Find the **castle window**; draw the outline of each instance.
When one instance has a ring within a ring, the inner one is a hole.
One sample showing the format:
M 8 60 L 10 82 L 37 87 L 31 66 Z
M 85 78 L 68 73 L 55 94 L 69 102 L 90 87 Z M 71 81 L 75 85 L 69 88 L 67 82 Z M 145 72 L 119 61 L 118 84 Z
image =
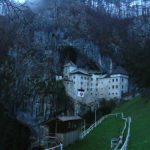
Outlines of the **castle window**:
M 96 83 L 96 86 L 98 86 L 98 83 Z
M 122 83 L 124 81 L 123 77 L 122 79 Z
M 114 82 L 114 79 L 112 79 L 112 82 Z
M 83 79 L 82 75 L 81 78 L 82 79 Z
M 93 81 L 93 78 L 91 78 L 91 81 Z
M 116 82 L 118 82 L 118 79 L 116 79 Z
M 114 89 L 114 85 L 112 85 L 113 90 Z
M 122 90 L 124 88 L 123 84 L 122 86 Z
M 118 88 L 118 85 L 116 85 L 116 88 Z
M 89 90 L 87 87 L 87 92 Z

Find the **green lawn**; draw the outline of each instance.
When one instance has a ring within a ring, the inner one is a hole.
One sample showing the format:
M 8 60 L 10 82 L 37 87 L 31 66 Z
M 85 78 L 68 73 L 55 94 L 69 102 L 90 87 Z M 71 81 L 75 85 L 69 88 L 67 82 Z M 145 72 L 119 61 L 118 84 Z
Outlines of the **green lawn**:
M 114 117 L 110 117 L 105 120 L 104 120 L 102 124 L 101 124 L 90 133 L 86 138 L 81 141 L 79 141 L 74 144 L 69 146 L 70 147 L 65 148 L 65 150 L 110 150 L 110 146 L 111 138 L 119 136 L 124 126 L 124 121 L 119 118 L 121 117 L 116 118 Z
M 139 97 L 137 97 L 132 100 L 120 105 L 119 107 L 115 109 L 112 113 L 120 112 L 124 112 L 125 117 L 130 116 L 132 117 L 131 128 L 131 136 L 129 140 L 128 150 L 150 150 L 150 101 L 146 104 L 143 99 Z M 124 121 L 118 118 L 112 117 L 111 117 L 107 119 L 89 134 L 84 140 L 80 141 L 79 141 L 65 149 L 66 150 L 110 150 L 110 142 L 112 137 L 116 137 L 119 136 L 124 125 Z
M 133 100 L 123 104 L 118 108 L 115 109 L 114 112 L 125 112 L 123 113 L 127 116 L 131 116 L 132 117 L 131 130 L 131 136 L 129 142 L 128 150 L 150 150 L 150 102 L 148 103 L 146 103 L 139 97 L 134 99 Z

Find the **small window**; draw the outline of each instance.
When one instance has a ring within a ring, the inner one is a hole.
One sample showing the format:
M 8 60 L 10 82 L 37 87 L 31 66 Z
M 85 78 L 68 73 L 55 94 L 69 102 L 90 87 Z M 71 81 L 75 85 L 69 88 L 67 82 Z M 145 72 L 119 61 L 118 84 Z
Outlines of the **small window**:
M 96 86 L 98 86 L 98 83 L 96 83 Z
M 116 82 L 118 82 L 118 79 L 116 79 Z
M 112 89 L 114 89 L 114 85 L 112 85 Z
M 83 83 L 84 82 L 81 82 L 81 86 Z
M 112 79 L 112 82 L 114 82 L 114 79 Z
M 98 89 L 95 90 L 98 91 Z
M 91 90 L 92 92 L 92 87 Z
M 92 93 L 91 94 L 92 96 Z
M 91 81 L 93 81 L 93 78 L 91 78 Z
M 73 76 L 74 79 L 77 77 Z
M 123 84 L 122 86 L 122 90 L 124 88 Z
M 124 79 L 122 77 L 122 82 L 124 82 Z
M 91 85 L 92 87 L 92 82 Z
M 116 88 L 118 88 L 118 85 L 116 85 Z
M 82 75 L 81 78 L 82 79 L 83 79 Z
M 87 87 L 87 92 L 89 90 Z

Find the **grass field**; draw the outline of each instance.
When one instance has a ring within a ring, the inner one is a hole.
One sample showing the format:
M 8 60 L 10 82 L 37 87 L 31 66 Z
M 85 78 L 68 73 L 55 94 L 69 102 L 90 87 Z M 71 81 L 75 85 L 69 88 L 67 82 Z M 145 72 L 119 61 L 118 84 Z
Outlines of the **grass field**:
M 138 97 L 132 100 L 120 105 L 120 106 L 113 111 L 113 113 L 119 112 L 123 112 L 126 117 L 130 116 L 132 117 L 131 128 L 131 136 L 129 140 L 128 150 L 150 150 L 150 100 L 147 104 L 142 98 Z M 124 125 L 124 124 L 123 120 L 113 117 L 111 117 L 107 119 L 89 134 L 84 140 L 76 142 L 76 143 L 66 148 L 65 150 L 110 150 L 110 144 L 111 138 L 116 137 L 118 137 Z
M 112 117 L 110 117 L 105 120 L 104 120 L 102 124 L 101 124 L 90 133 L 86 138 L 81 141 L 79 141 L 74 144 L 69 146 L 70 147 L 65 148 L 65 150 L 110 150 L 110 146 L 111 138 L 115 137 L 119 137 L 120 134 L 122 130 L 124 125 L 124 121 L 119 117 L 118 118 Z
M 133 100 L 123 104 L 118 108 L 115 109 L 114 112 L 124 112 L 125 116 L 130 116 L 132 117 L 131 130 L 131 136 L 129 142 L 128 150 L 150 150 L 150 101 L 149 103 L 145 103 L 143 99 L 139 97 L 134 99 Z

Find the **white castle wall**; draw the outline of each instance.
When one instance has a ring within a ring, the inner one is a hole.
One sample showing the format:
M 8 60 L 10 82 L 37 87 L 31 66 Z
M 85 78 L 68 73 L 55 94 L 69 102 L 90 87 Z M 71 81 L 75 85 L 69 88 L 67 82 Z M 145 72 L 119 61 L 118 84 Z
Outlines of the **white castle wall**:
M 113 98 L 120 99 L 121 99 L 123 93 L 129 92 L 128 91 L 128 76 L 126 75 L 118 74 L 110 75 L 108 76 L 107 74 L 103 75 L 99 74 L 92 74 L 90 75 L 85 73 L 80 70 L 76 72 L 72 73 L 72 71 L 77 70 L 77 68 L 74 64 L 70 63 L 71 64 L 65 65 L 64 70 L 64 77 L 67 77 L 67 80 L 63 83 L 65 83 L 66 90 L 69 95 L 74 99 L 81 102 L 86 103 L 91 103 L 99 99 L 105 98 L 106 100 L 115 99 Z M 80 89 L 84 90 L 84 97 L 79 97 L 78 94 L 78 90 Z

